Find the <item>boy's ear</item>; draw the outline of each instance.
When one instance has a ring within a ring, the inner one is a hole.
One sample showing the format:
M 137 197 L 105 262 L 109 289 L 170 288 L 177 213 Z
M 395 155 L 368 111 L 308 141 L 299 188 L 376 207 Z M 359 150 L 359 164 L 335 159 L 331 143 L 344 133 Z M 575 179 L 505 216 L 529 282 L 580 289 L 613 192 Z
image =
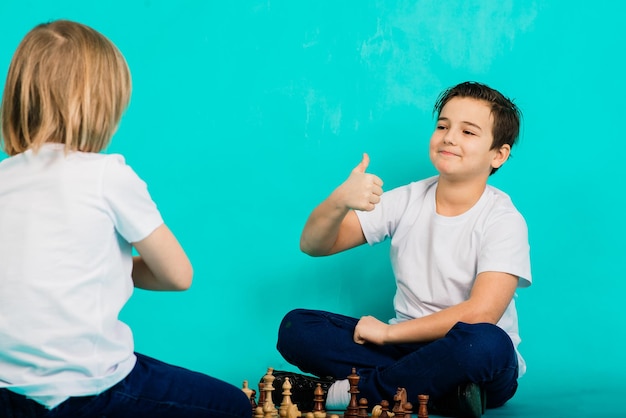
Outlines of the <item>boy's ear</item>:
M 510 144 L 504 144 L 498 149 L 497 149 L 491 164 L 493 168 L 497 169 L 501 167 L 508 159 L 510 155 L 511 149 Z

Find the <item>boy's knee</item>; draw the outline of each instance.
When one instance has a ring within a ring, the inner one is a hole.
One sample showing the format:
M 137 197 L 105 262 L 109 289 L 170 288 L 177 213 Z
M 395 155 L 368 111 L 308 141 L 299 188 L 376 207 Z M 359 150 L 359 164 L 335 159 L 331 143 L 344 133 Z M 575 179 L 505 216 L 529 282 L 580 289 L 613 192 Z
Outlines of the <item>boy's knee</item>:
M 283 318 L 279 326 L 279 339 L 287 335 L 298 327 L 298 324 L 302 323 L 305 316 L 306 310 L 302 309 L 294 309 L 286 314 Z
M 279 327 L 278 333 L 277 350 L 284 355 L 284 350 L 287 349 L 297 343 L 298 337 L 295 331 L 299 328 L 298 326 L 302 321 L 305 314 L 306 310 L 302 309 L 294 309 L 286 314 L 282 320 Z
M 488 323 L 469 324 L 463 323 L 458 323 L 451 329 L 452 336 L 456 338 L 463 348 L 464 353 L 464 357 L 473 362 L 473 358 L 481 363 L 490 358 L 492 362 L 498 362 L 511 363 L 516 362 L 516 355 L 514 346 L 511 339 L 505 331 L 496 325 Z

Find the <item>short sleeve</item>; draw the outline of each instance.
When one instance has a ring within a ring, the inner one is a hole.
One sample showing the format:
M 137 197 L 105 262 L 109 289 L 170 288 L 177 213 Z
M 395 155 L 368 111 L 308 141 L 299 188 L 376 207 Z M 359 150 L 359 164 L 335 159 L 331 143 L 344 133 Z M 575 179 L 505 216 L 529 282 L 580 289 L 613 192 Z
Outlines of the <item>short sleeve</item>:
M 360 222 L 363 233 L 369 245 L 373 245 L 379 243 L 392 236 L 395 231 L 398 222 L 407 203 L 408 195 L 406 187 L 402 187 L 383 193 L 381 200 L 372 211 L 355 211 Z
M 527 226 L 525 220 L 519 212 L 511 210 L 500 214 L 493 220 L 485 231 L 484 243 L 481 249 L 477 267 L 477 273 L 488 271 L 496 271 L 508 273 L 519 277 L 518 287 L 529 287 L 532 281 L 530 262 L 530 251 Z
M 381 201 L 376 205 L 374 210 L 368 212 L 360 211 L 356 211 L 363 232 L 368 244 L 373 245 L 381 242 L 388 238 L 393 237 L 408 208 L 423 205 L 425 193 L 435 183 L 437 178 L 433 177 L 396 188 L 384 193 L 381 197 Z
M 131 167 L 125 164 L 124 158 L 120 155 L 110 155 L 105 165 L 102 183 L 102 194 L 117 232 L 127 241 L 131 243 L 141 241 L 149 235 L 164 222 L 148 191 L 146 183 L 137 175 Z

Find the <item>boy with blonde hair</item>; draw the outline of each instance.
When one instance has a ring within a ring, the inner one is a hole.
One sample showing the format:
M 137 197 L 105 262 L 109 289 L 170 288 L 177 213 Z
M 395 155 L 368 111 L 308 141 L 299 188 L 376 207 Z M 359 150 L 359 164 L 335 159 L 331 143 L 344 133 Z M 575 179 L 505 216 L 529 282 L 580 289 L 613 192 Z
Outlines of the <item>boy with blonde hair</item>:
M 135 287 L 152 290 L 186 290 L 191 284 L 193 272 L 188 256 L 165 224 L 144 183 L 119 155 L 99 153 L 107 146 L 130 99 L 131 77 L 124 57 L 108 39 L 90 27 L 74 22 L 61 20 L 37 26 L 24 37 L 12 58 L 2 100 L 1 115 L 4 150 L 10 157 L 0 162 L 0 417 L 52 417 L 59 418 L 124 417 L 177 418 L 182 417 L 251 418 L 250 402 L 239 388 L 212 377 L 171 365 L 135 352 L 131 328 L 117 318 Z M 139 255 L 133 257 L 133 247 Z

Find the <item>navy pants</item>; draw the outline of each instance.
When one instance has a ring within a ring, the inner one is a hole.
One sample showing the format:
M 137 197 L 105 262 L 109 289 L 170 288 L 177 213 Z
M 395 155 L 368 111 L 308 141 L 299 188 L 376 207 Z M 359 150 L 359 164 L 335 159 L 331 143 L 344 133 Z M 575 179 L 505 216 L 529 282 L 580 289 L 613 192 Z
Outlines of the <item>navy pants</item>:
M 73 397 L 51 410 L 32 400 L 5 389 L 0 389 L 0 417 L 5 418 L 163 418 L 251 418 L 251 403 L 241 389 L 222 381 L 206 375 L 164 363 L 137 353 L 137 364 L 126 378 L 108 390 L 96 396 Z
M 474 324 L 458 323 L 441 339 L 428 343 L 401 344 L 393 345 L 358 344 L 353 341 L 353 332 L 359 319 L 322 311 L 298 309 L 287 313 L 280 326 L 277 349 L 287 361 L 305 372 L 321 377 L 331 377 L 344 380 L 355 366 L 360 377 L 358 388 L 360 397 L 366 398 L 372 405 L 383 400 L 393 401 L 393 396 L 400 386 L 406 389 L 410 402 L 417 406 L 417 394 L 428 394 L 433 402 L 455 390 L 458 385 L 470 382 L 478 383 L 485 390 L 488 408 L 500 407 L 515 394 L 517 387 L 518 367 L 517 356 L 512 342 L 507 333 L 495 325 L 486 323 Z

